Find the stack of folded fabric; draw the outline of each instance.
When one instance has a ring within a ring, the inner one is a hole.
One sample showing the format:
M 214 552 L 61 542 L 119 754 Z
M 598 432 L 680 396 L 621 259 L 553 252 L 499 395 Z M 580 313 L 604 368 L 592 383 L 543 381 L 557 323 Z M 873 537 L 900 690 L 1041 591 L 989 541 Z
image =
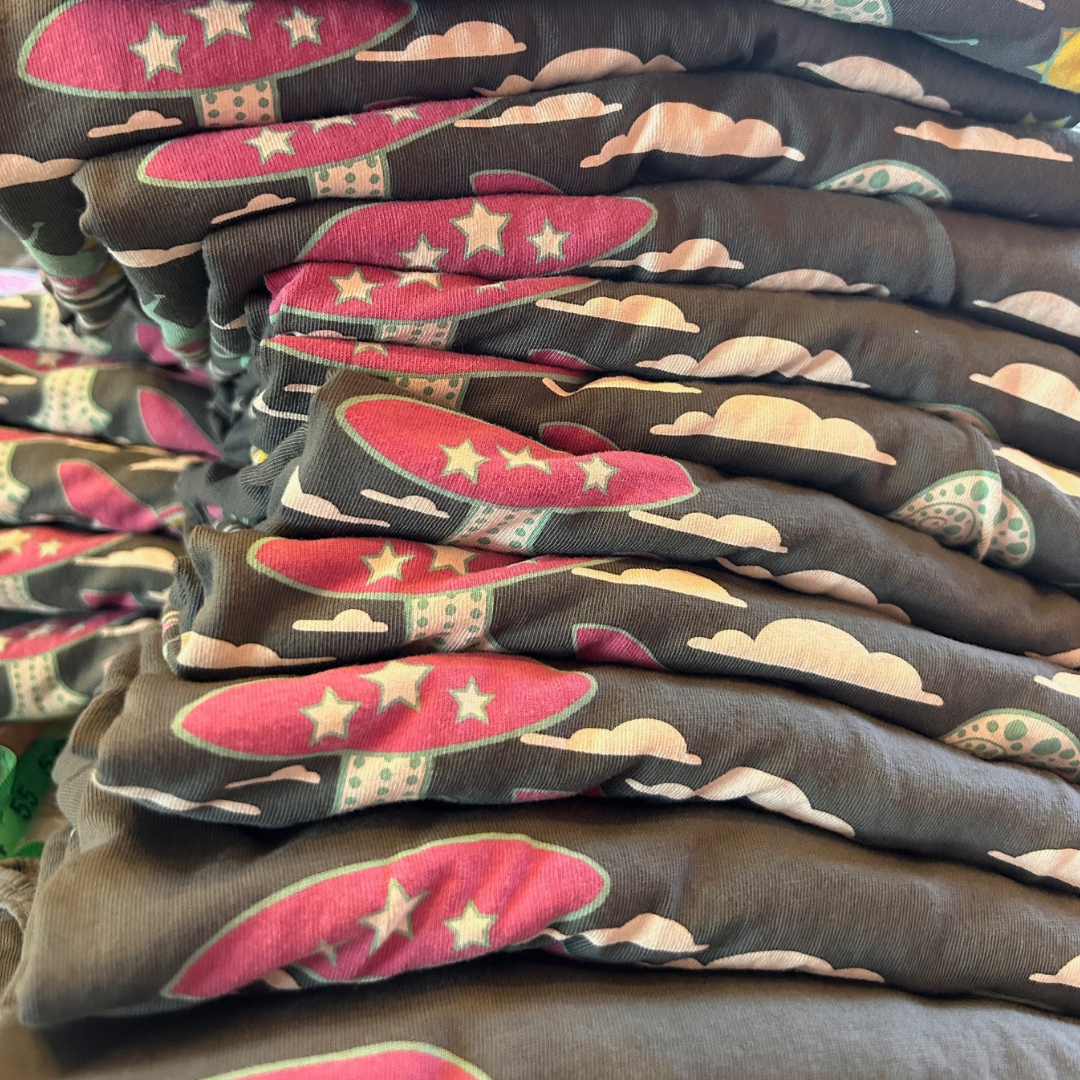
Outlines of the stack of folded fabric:
M 673 0 L 669 3 L 455 0 L 17 0 L 0 18 L 0 212 L 40 262 L 47 291 L 0 297 L 0 545 L 0 607 L 51 617 L 2 632 L 8 720 L 78 719 L 54 770 L 63 821 L 35 860 L 0 863 L 0 1030 L 18 1076 L 460 1080 L 1073 1076 L 1080 1056 L 1080 606 L 1080 63 L 1080 0 L 929 4 L 907 0 Z

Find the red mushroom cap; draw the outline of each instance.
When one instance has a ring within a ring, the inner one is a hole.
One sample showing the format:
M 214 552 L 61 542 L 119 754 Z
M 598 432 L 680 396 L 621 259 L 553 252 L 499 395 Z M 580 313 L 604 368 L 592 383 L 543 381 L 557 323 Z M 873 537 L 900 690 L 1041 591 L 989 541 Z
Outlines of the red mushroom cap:
M 416 4 L 402 0 L 366 0 L 361 4 L 332 3 L 327 0 L 303 0 L 303 12 L 318 21 L 312 31 L 297 40 L 286 24 L 297 5 L 293 0 L 260 0 L 256 3 L 232 3 L 236 13 L 228 21 L 229 31 L 197 16 L 192 9 L 208 6 L 208 0 L 165 2 L 158 0 L 69 0 L 40 23 L 21 50 L 19 74 L 31 83 L 51 89 L 106 98 L 121 97 L 187 96 L 194 90 L 222 88 L 256 80 L 270 80 L 326 64 L 385 39 L 411 18 Z
M 440 654 L 402 658 L 393 663 L 417 669 L 417 705 L 398 700 L 380 711 L 381 691 L 379 683 L 366 677 L 380 672 L 384 663 L 338 668 L 299 678 L 273 678 L 241 683 L 211 692 L 178 715 L 172 727 L 179 736 L 211 750 L 248 758 L 289 758 L 314 753 L 360 750 L 376 754 L 402 754 L 469 749 L 549 727 L 576 711 L 591 699 L 596 685 L 583 673 L 560 671 L 523 657 Z M 356 705 L 343 738 L 331 733 L 312 744 L 312 723 L 301 710 L 317 705 L 330 691 L 338 701 Z M 462 717 L 461 692 L 466 691 L 483 706 L 470 717 Z
M 586 855 L 519 835 L 486 834 L 438 840 L 388 858 L 331 870 L 285 887 L 242 912 L 184 964 L 162 993 L 171 998 L 206 999 L 230 993 L 286 965 L 296 964 L 319 981 L 333 982 L 386 976 L 474 957 L 532 940 L 553 922 L 580 917 L 604 902 L 609 888 L 608 872 Z

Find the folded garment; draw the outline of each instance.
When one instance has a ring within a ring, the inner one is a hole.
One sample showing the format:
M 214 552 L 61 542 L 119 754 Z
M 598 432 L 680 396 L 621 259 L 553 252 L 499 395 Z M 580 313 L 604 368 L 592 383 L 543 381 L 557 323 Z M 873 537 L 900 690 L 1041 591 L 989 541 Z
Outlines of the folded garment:
M 490 282 L 460 275 L 413 275 L 367 266 L 310 263 L 270 274 L 269 326 L 250 326 L 253 335 L 316 335 L 303 350 L 320 360 L 361 366 L 372 357 L 351 356 L 347 345 L 318 340 L 332 337 L 480 353 L 587 371 L 590 367 L 664 381 L 676 377 L 797 379 L 854 389 L 968 421 L 989 436 L 1072 469 L 1080 469 L 1080 358 L 1068 349 L 955 317 L 935 314 L 875 298 L 813 296 L 711 286 L 626 283 L 567 276 Z M 278 349 L 264 352 L 259 378 L 267 379 L 289 352 Z M 325 382 L 326 375 L 311 374 L 294 385 Z M 295 405 L 282 411 L 304 414 Z M 444 361 L 432 355 L 430 368 Z
M 387 390 L 361 371 L 344 369 L 319 390 L 318 420 L 305 440 L 305 452 L 324 467 L 312 486 L 300 485 L 338 505 L 354 489 L 354 476 L 338 467 L 344 460 L 372 455 L 401 472 L 442 477 L 452 473 L 414 467 L 419 458 L 468 443 L 476 456 L 465 475 L 477 497 L 494 472 L 479 467 L 496 459 L 504 484 L 518 486 L 511 474 L 524 467 L 554 477 L 552 459 L 543 457 L 546 446 L 581 456 L 624 449 L 668 455 L 743 474 L 785 481 L 834 494 L 861 508 L 933 535 L 942 543 L 1048 582 L 1073 587 L 1080 582 L 1080 475 L 1050 466 L 1015 448 L 996 446 L 973 426 L 843 389 L 795 384 L 656 382 L 622 376 L 564 382 L 549 374 L 517 379 L 507 394 L 507 379 L 477 379 L 464 394 L 460 383 L 446 391 L 447 375 L 436 375 Z M 284 412 L 288 421 L 304 414 L 273 409 L 263 393 L 253 401 L 253 409 L 263 413 Z M 303 403 L 313 386 L 289 382 L 284 396 Z M 507 446 L 506 429 L 527 437 L 520 451 Z M 468 416 L 440 417 L 448 398 Z M 464 371 L 489 363 L 465 358 Z M 399 436 L 404 429 L 416 433 L 404 447 Z M 944 496 L 952 513 L 941 512 Z
M 190 559 L 181 559 L 163 622 L 165 657 L 182 678 L 217 679 L 273 671 L 296 673 L 415 652 L 503 651 L 558 660 L 617 663 L 689 674 L 779 679 L 974 752 L 1016 758 L 1047 738 L 1041 765 L 1073 774 L 1080 746 L 1080 675 L 1040 659 L 1014 656 L 959 642 L 898 622 L 890 612 L 794 593 L 720 571 L 662 566 L 647 560 L 544 557 L 512 561 L 491 553 L 472 553 L 382 538 L 293 541 L 240 530 L 223 534 L 203 527 L 189 537 Z
M 206 314 L 206 281 L 199 248 L 211 228 L 258 209 L 328 197 L 401 200 L 538 191 L 583 195 L 616 192 L 635 182 L 689 179 L 725 179 L 881 195 L 896 192 L 969 210 L 1061 225 L 1080 225 L 1075 195 L 1078 169 L 1068 134 L 1024 125 L 953 126 L 932 109 L 765 74 L 739 73 L 641 75 L 583 84 L 579 90 L 539 90 L 513 99 L 483 97 L 427 102 L 293 125 L 269 124 L 253 137 L 245 128 L 204 133 L 91 160 L 74 177 L 88 204 L 81 225 L 113 252 L 135 287 L 145 311 L 161 326 L 165 343 L 191 347 Z M 500 234 L 510 219 L 477 201 L 455 224 L 467 237 L 466 256 L 501 247 Z M 833 119 L 827 130 L 817 119 L 827 113 Z M 556 244 L 552 229 L 538 243 Z
M 28 918 L 36 884 L 38 864 L 36 860 L 20 858 L 0 860 L 0 998 L 2 998 L 16 969 L 21 952 L 23 933 Z M 9 1013 L 10 1005 L 6 1000 L 0 1010 L 0 1028 L 4 1028 L 4 1047 L 8 1049 L 7 1035 L 13 1026 Z M 34 1075 L 27 1072 L 27 1077 Z
M 460 225 L 472 212 L 475 198 L 356 205 L 331 199 L 244 218 L 209 235 L 202 250 L 210 281 L 209 312 L 212 324 L 223 328 L 243 315 L 245 297 L 261 288 L 263 275 L 275 269 L 306 261 L 357 263 L 400 270 L 435 288 L 447 272 L 496 279 L 527 277 L 584 268 L 591 276 L 675 283 L 714 283 L 774 291 L 801 291 L 881 296 L 961 311 L 973 318 L 1074 345 L 1080 342 L 1080 292 L 1074 269 L 1080 249 L 1080 230 L 1050 227 L 929 206 L 908 195 L 850 201 L 840 193 L 710 181 L 632 187 L 616 196 L 486 195 L 481 202 L 488 213 L 508 217 L 499 232 L 499 245 L 472 251 Z M 852 242 L 868 235 L 874 243 Z
M 323 1080 L 327 1076 L 357 1080 L 550 1080 L 582 1074 L 593 1080 L 686 1080 L 703 1066 L 711 1080 L 771 1080 L 787 1074 L 810 1080 L 881 1075 L 948 1076 L 953 1080 L 1014 1080 L 1015 1076 L 1064 1077 L 1073 1066 L 1080 1025 L 1002 1002 L 924 998 L 855 980 L 815 979 L 795 973 L 813 966 L 807 959 L 789 975 L 728 972 L 722 977 L 695 978 L 684 972 L 594 968 L 534 953 L 484 958 L 448 969 L 404 975 L 376 986 L 322 987 L 318 993 L 229 998 L 176 1013 L 127 1021 L 95 1019 L 34 1033 L 9 1016 L 0 1017 L 5 1062 L 21 1080 L 125 1080 L 138 1075 L 158 1080 Z M 957 1051 L 957 1031 L 979 1031 L 979 1038 Z M 761 957 L 760 968 L 777 969 L 790 958 Z
M 178 135 L 201 128 L 313 119 L 386 102 L 540 90 L 614 75 L 739 67 L 774 71 L 825 84 L 881 93 L 928 107 L 997 121 L 1062 120 L 1074 110 L 1071 94 L 999 74 L 911 35 L 880 36 L 870 27 L 837 25 L 752 0 L 679 0 L 661 10 L 649 5 L 647 20 L 617 0 L 601 0 L 586 12 L 566 1 L 536 10 L 520 5 L 510 9 L 480 1 L 412 4 L 391 0 L 365 5 L 363 20 L 344 0 L 319 0 L 312 11 L 278 0 L 261 4 L 256 11 L 223 14 L 128 0 L 87 0 L 54 11 L 51 0 L 18 0 L 3 11 L 8 54 L 0 89 L 8 107 L 0 121 L 0 149 L 4 150 L 0 212 L 22 237 L 65 298 L 93 324 L 101 324 L 123 300 L 123 278 L 100 245 L 86 241 L 77 224 L 83 202 L 68 180 L 84 159 L 121 150 L 163 134 Z
M 27 721 L 70 719 L 78 714 L 98 691 L 104 672 L 115 655 L 128 649 L 134 635 L 139 634 L 151 620 L 142 619 L 135 613 L 112 610 L 87 616 L 71 615 L 53 619 L 21 623 L 0 633 L 0 721 Z
M 117 447 L 99 442 L 30 432 L 23 429 L 0 427 L 0 522 L 7 525 L 46 522 L 60 522 L 88 528 L 115 531 L 148 532 L 160 529 L 176 530 L 183 521 L 183 507 L 176 501 L 174 487 L 179 473 L 192 464 L 205 460 L 201 455 L 175 455 L 154 447 Z
M 169 373 L 148 364 L 90 361 L 76 355 L 15 348 L 0 348 L 0 422 L 61 434 L 97 436 L 111 443 L 153 445 L 176 451 L 219 456 L 210 411 L 210 394 L 201 377 Z
M 581 798 L 489 809 L 397 805 L 277 833 L 183 820 L 141 808 L 93 784 L 92 763 L 68 751 L 60 798 L 75 826 L 50 837 L 14 990 L 22 1022 L 37 1027 L 93 1014 L 162 1011 L 251 988 L 294 988 L 390 977 L 409 970 L 460 962 L 505 949 L 544 948 L 587 961 L 712 972 L 769 967 L 881 983 L 932 995 L 979 992 L 1075 1013 L 1080 932 L 1080 897 L 1035 888 L 971 866 L 865 849 L 840 837 L 774 815 L 727 806 L 664 806 Z
M 103 608 L 126 610 L 159 608 L 171 581 L 174 561 L 184 550 L 182 542 L 165 536 L 125 533 L 110 535 L 42 525 L 0 529 L 0 610 L 50 613 L 98 611 Z
M 383 804 L 429 799 L 468 804 L 507 804 L 564 798 L 583 793 L 613 798 L 721 802 L 745 799 L 756 806 L 877 848 L 896 849 L 973 864 L 1046 886 L 1080 888 L 1080 853 L 1073 848 L 1080 826 L 1080 791 L 1045 772 L 979 759 L 847 708 L 776 685 L 595 665 L 553 666 L 511 655 L 429 654 L 313 674 L 209 684 L 178 680 L 163 663 L 158 632 L 146 632 L 137 672 L 124 666 L 131 679 L 88 710 L 83 725 L 106 729 L 96 752 L 95 784 L 147 808 L 192 819 L 279 828 Z M 1080 758 L 1058 763 L 1062 777 L 1077 779 Z M 993 755 L 992 732 L 980 753 Z

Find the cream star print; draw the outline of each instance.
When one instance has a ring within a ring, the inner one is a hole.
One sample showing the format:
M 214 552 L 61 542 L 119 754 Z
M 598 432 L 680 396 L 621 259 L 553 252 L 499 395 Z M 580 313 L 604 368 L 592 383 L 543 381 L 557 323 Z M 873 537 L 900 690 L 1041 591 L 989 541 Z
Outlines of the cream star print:
M 468 564 L 477 554 L 464 549 L 446 546 L 436 546 L 434 550 L 434 554 L 429 567 L 429 572 L 434 572 L 445 569 L 452 570 L 461 575 L 468 574 Z
M 59 553 L 63 546 L 63 542 L 59 540 L 55 539 L 38 543 L 38 551 L 40 559 L 53 556 Z
M 619 470 L 615 467 L 607 464 L 602 458 L 597 455 L 585 462 L 576 462 L 577 466 L 585 473 L 585 480 L 582 490 L 597 489 L 606 494 L 609 481 Z
M 295 48 L 303 42 L 308 42 L 319 45 L 323 44 L 318 31 L 318 27 L 324 19 L 323 17 L 307 15 L 300 7 L 294 6 L 290 17 L 279 19 L 278 24 L 290 34 L 290 47 Z
M 327 128 L 334 126 L 356 126 L 354 119 L 348 116 L 337 116 L 309 121 L 313 134 L 319 134 Z
M 379 713 L 383 712 L 396 703 L 400 703 L 415 710 L 420 709 L 420 687 L 429 672 L 433 670 L 432 665 L 412 664 L 396 660 L 387 663 L 375 671 L 362 676 L 365 680 L 376 684 L 380 689 Z
M 357 920 L 360 924 L 374 930 L 374 937 L 368 955 L 374 954 L 394 932 L 410 940 L 413 936 L 412 923 L 412 913 L 419 903 L 427 896 L 426 892 L 411 897 L 396 879 L 390 878 L 385 906 L 379 910 Z
M 150 81 L 155 75 L 164 70 L 182 74 L 182 66 L 179 59 L 179 49 L 187 39 L 187 35 L 177 35 L 173 36 L 165 34 L 156 21 L 151 21 L 146 39 L 142 41 L 129 45 L 129 50 L 139 56 L 144 61 L 146 81 Z
M 460 474 L 473 483 L 478 483 L 478 471 L 481 465 L 491 459 L 478 453 L 470 440 L 466 439 L 463 443 L 453 447 L 442 445 L 440 447 L 446 457 L 446 464 L 441 475 L 446 476 Z
M 438 248 L 431 245 L 425 234 L 421 233 L 413 249 L 397 252 L 407 268 L 414 269 L 437 269 L 439 260 L 448 252 L 448 248 Z
M 475 200 L 469 214 L 451 219 L 451 224 L 466 236 L 466 247 L 464 257 L 467 259 L 483 251 L 488 251 L 500 256 L 504 255 L 501 233 L 513 216 L 509 213 L 500 213 L 489 211 L 481 201 Z
M 398 106 L 380 111 L 390 120 L 394 126 L 406 120 L 420 121 L 421 118 L 415 106 Z
M 432 272 L 410 271 L 398 274 L 398 288 L 404 288 L 414 284 L 424 284 L 438 291 L 442 290 L 441 274 Z
M 296 151 L 292 148 L 290 139 L 296 134 L 295 129 L 287 131 L 276 130 L 269 127 L 261 127 L 257 135 L 244 141 L 244 145 L 250 146 L 257 150 L 260 156 L 260 164 L 266 164 L 275 154 L 295 155 Z
M 369 304 L 373 303 L 372 294 L 375 289 L 380 287 L 381 283 L 368 281 L 358 267 L 345 277 L 331 277 L 331 281 L 338 290 L 338 297 L 335 303 L 339 305 L 351 301 L 357 301 Z
M 32 538 L 31 534 L 21 529 L 12 529 L 0 532 L 0 552 L 10 552 L 16 555 L 21 554 L 23 546 Z
M 536 258 L 537 264 L 546 259 L 566 260 L 562 250 L 564 242 L 572 235 L 569 231 L 561 232 L 555 229 L 549 219 L 545 217 L 543 227 L 536 233 L 527 237 L 528 242 L 534 245 L 537 251 Z
M 514 452 L 509 451 L 500 446 L 496 448 L 504 458 L 507 470 L 511 470 L 523 467 L 531 467 L 547 474 L 551 474 L 551 466 L 549 461 L 534 457 L 529 447 L 525 446 L 521 450 Z
M 311 723 L 313 728 L 310 742 L 312 746 L 323 739 L 329 737 L 344 739 L 348 738 L 348 726 L 350 720 L 360 706 L 360 702 L 341 698 L 332 687 L 326 687 L 319 701 L 312 705 L 301 708 L 301 712 Z
M 498 917 L 497 913 L 483 913 L 471 898 L 459 916 L 444 921 L 444 925 L 453 933 L 455 952 L 471 947 L 490 948 L 490 932 Z
M 457 714 L 455 722 L 460 723 L 469 720 L 476 720 L 486 725 L 489 721 L 487 708 L 497 695 L 493 693 L 487 694 L 481 692 L 476 681 L 475 677 L 470 677 L 465 687 L 447 691 L 457 704 Z
M 329 943 L 325 938 L 320 940 L 315 952 L 324 957 L 331 966 L 336 966 L 338 961 L 339 946 L 345 942 L 335 944 Z
M 369 586 L 386 578 L 401 580 L 403 566 L 415 556 L 410 554 L 398 556 L 391 542 L 387 541 L 377 556 L 362 557 L 362 561 L 368 569 L 369 576 L 366 584 Z
M 201 20 L 204 24 L 204 43 L 207 47 L 223 36 L 232 35 L 251 40 L 251 33 L 244 18 L 254 5 L 252 1 L 234 3 L 229 0 L 209 0 L 203 6 L 186 9 L 187 13 Z

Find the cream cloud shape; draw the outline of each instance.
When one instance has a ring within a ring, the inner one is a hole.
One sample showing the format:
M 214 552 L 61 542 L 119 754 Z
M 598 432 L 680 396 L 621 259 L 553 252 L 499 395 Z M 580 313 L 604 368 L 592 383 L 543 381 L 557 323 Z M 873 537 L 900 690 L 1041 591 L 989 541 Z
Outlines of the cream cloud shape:
M 896 459 L 878 449 L 872 435 L 853 421 L 842 418 L 823 418 L 804 405 L 791 399 L 760 395 L 736 395 L 723 403 L 713 415 L 702 412 L 686 412 L 672 423 L 654 425 L 649 429 L 652 434 L 664 436 L 706 436 L 837 454 L 891 466 L 896 465 Z
M 441 519 L 446 519 L 450 516 L 447 512 L 440 510 L 431 499 L 416 494 L 398 498 L 374 489 L 363 489 L 360 494 L 370 500 L 400 508 L 409 511 Z
M 559 397 L 570 397 L 589 390 L 604 389 L 623 389 L 656 393 L 701 395 L 702 389 L 695 387 L 689 387 L 679 383 L 647 381 L 624 375 L 597 378 L 570 391 L 551 378 L 544 378 L 541 384 Z
M 614 729 L 590 728 L 579 729 L 567 738 L 532 732 L 520 736 L 522 743 L 574 752 L 606 756 L 623 756 L 627 757 L 648 756 L 690 765 L 701 765 L 701 758 L 689 752 L 683 735 L 672 725 L 655 718 L 636 718 L 617 725 Z
M 156 546 L 146 546 L 111 552 L 99 556 L 90 555 L 78 556 L 73 561 L 74 565 L 91 567 L 147 569 L 172 574 L 175 564 L 175 557 L 169 550 Z
M 1080 673 L 1064 671 L 1059 671 L 1051 679 L 1041 675 L 1034 678 L 1035 682 L 1056 692 L 1080 698 Z
M 206 459 L 200 455 L 188 454 L 164 457 L 152 458 L 146 460 L 135 462 L 128 466 L 129 471 L 170 472 L 182 472 L 191 465 L 204 462 Z
M 1080 499 L 1080 476 L 1067 470 L 1053 466 L 1013 447 L 1002 446 L 995 449 L 995 455 L 1008 461 L 1019 468 L 1038 476 L 1063 493 Z
M 477 117 L 459 119 L 453 125 L 458 128 L 496 128 L 567 121 L 595 117 L 619 111 L 623 108 L 621 103 L 606 104 L 597 95 L 587 92 L 575 92 L 544 99 L 534 105 L 509 107 L 499 116 L 489 118 Z
M 1069 299 L 1058 294 L 1041 290 L 1030 290 L 1007 296 L 997 301 L 973 300 L 974 306 L 997 311 L 1073 336 L 1080 336 L 1080 305 Z
M 847 89 L 873 93 L 913 103 L 924 107 L 950 112 L 950 103 L 943 98 L 926 94 L 920 82 L 906 70 L 878 58 L 860 55 L 853 55 L 822 64 L 801 61 L 798 66 Z
M 33 303 L 27 296 L 17 294 L 6 296 L 0 296 L 0 308 L 12 310 L 29 310 L 33 307 Z
M 1038 139 L 1024 137 L 1019 138 L 993 128 L 975 126 L 953 129 L 933 121 L 922 121 L 916 128 L 897 126 L 893 130 L 898 134 L 938 144 L 954 150 L 967 150 L 989 152 L 1063 162 L 1073 162 L 1073 156 L 1058 151 L 1048 144 Z
M 282 197 L 272 193 L 265 193 L 252 197 L 242 208 L 222 213 L 211 218 L 211 224 L 218 225 L 247 215 L 277 209 L 295 203 L 295 197 Z
M 1056 665 L 1068 668 L 1076 668 L 1080 667 L 1080 647 L 1050 655 L 1039 654 L 1034 652 L 1026 652 L 1025 655 L 1032 658 L 1047 661 Z
M 298 466 L 293 472 L 281 496 L 281 504 L 288 508 L 312 517 L 345 523 L 370 525 L 376 527 L 389 527 L 389 522 L 376 519 L 365 519 L 344 514 L 330 501 L 322 497 L 304 492 L 299 477 Z
M 485 21 L 466 21 L 454 25 L 442 34 L 423 35 L 410 42 L 403 50 L 395 51 L 362 50 L 354 56 L 357 61 L 378 62 L 401 62 L 506 55 L 526 51 L 527 45 L 517 41 L 506 28 L 496 23 Z
M 1080 388 L 1069 378 L 1063 374 L 1031 363 L 1015 362 L 998 369 L 992 376 L 976 373 L 969 376 L 971 381 L 997 390 L 1080 422 Z M 983 306 L 989 306 L 984 302 L 976 301 Z
M 634 520 L 679 532 L 702 537 L 735 547 L 749 547 L 776 553 L 786 553 L 788 549 L 783 545 L 780 532 L 768 521 L 744 515 L 731 514 L 718 517 L 698 512 L 686 514 L 676 520 L 640 510 L 631 510 L 629 516 Z
M 113 258 L 122 265 L 134 268 L 145 268 L 158 266 L 187 257 L 202 249 L 202 241 L 176 245 L 167 249 L 149 249 L 122 251 L 111 251 Z
M 594 297 L 581 305 L 547 298 L 540 299 L 535 302 L 538 307 L 567 313 L 643 326 L 648 326 L 691 333 L 699 332 L 700 326 L 688 322 L 678 306 L 665 298 L 634 294 L 621 300 L 607 297 Z
M 681 801 L 696 797 L 710 801 L 728 801 L 744 798 L 765 809 L 820 828 L 835 832 L 848 838 L 854 838 L 855 831 L 844 819 L 814 808 L 803 791 L 791 781 L 751 767 L 739 766 L 726 772 L 709 783 L 695 789 L 679 783 L 663 783 L 655 785 L 646 785 L 632 779 L 627 780 L 628 785 L 643 794 L 663 797 Z
M 17 154 L 0 154 L 0 188 L 48 181 L 71 175 L 84 163 L 81 159 L 61 158 L 40 162 L 32 158 Z
M 516 74 L 506 76 L 495 90 L 476 88 L 477 93 L 489 97 L 522 94 L 534 90 L 544 90 L 568 84 L 589 82 L 616 75 L 622 76 L 653 72 L 684 72 L 686 67 L 666 55 L 660 54 L 643 63 L 635 54 L 620 49 L 608 48 L 587 48 L 564 53 L 545 64 L 532 80 Z
M 558 935 L 558 939 L 563 940 L 570 936 L 579 937 L 598 947 L 612 946 L 622 944 L 632 944 L 652 952 L 665 953 L 696 953 L 705 951 L 709 944 L 698 944 L 689 930 L 679 922 L 653 913 L 643 913 L 629 920 L 620 927 L 600 928 L 583 932 L 577 935 Z
M 890 296 L 888 288 L 881 284 L 865 283 L 848 284 L 844 279 L 833 273 L 817 269 L 799 268 L 775 273 L 760 278 L 744 287 L 767 291 L 822 292 L 848 294 L 866 294 L 882 297 Z
M 645 252 L 631 259 L 603 259 L 592 263 L 592 267 L 623 267 L 638 266 L 652 273 L 662 273 L 672 271 L 688 271 L 709 268 L 743 269 L 745 264 L 731 258 L 728 248 L 721 242 L 706 238 L 682 240 L 671 252 L 655 251 Z
M 636 366 L 699 378 L 757 377 L 777 373 L 790 378 L 800 377 L 811 381 L 868 389 L 869 384 L 855 381 L 850 365 L 842 355 L 832 350 L 826 350 L 813 354 L 799 343 L 775 337 L 751 335 L 727 339 L 717 344 L 700 360 L 681 354 L 672 354 L 656 361 L 638 361 Z
M 364 609 L 352 608 L 337 613 L 332 619 L 297 620 L 291 625 L 294 630 L 305 632 L 342 633 L 385 633 L 390 629 L 386 623 L 374 620 Z
M 747 607 L 746 602 L 733 596 L 722 586 L 710 579 L 689 571 L 667 568 L 657 570 L 640 568 L 627 569 L 619 573 L 611 573 L 589 567 L 576 566 L 572 569 L 571 574 L 619 585 L 628 585 L 654 588 L 737 607 Z
M 266 775 L 232 782 L 225 785 L 226 790 L 235 789 L 264 783 L 288 781 L 318 785 L 321 781 L 320 774 L 300 764 L 293 764 L 276 770 Z
M 765 567 L 737 564 L 723 557 L 717 557 L 716 561 L 730 571 L 753 579 L 769 581 L 791 590 L 811 595 L 821 595 L 871 609 L 905 624 L 910 624 L 910 618 L 899 606 L 879 602 L 873 591 L 857 580 L 830 570 L 810 569 L 775 575 Z
M 1054 878 L 1080 889 L 1080 850 L 1072 848 L 1063 849 L 1040 849 L 1013 856 L 994 850 L 989 851 L 988 855 L 1001 861 L 1020 868 L 1034 875 Z
M 214 808 L 244 816 L 257 816 L 261 814 L 260 808 L 252 804 L 217 799 L 201 802 L 194 802 L 160 790 L 139 786 L 111 786 L 101 783 L 94 774 L 94 783 L 99 789 L 132 801 L 147 802 L 173 813 L 184 813 L 203 808 Z
M 265 668 L 318 664 L 335 661 L 336 657 L 283 658 L 269 647 L 255 643 L 236 644 L 204 635 L 194 631 L 186 631 L 180 638 L 181 646 L 176 659 L 177 665 L 202 669 Z
M 655 151 L 700 157 L 728 155 L 755 158 L 785 157 L 795 161 L 804 161 L 804 155 L 798 150 L 784 145 L 780 132 L 767 121 L 751 118 L 736 121 L 722 112 L 709 110 L 688 102 L 664 102 L 654 105 L 636 118 L 627 133 L 608 140 L 597 154 L 583 158 L 580 168 L 600 167 L 618 156 L 649 153 Z
M 1029 980 L 1034 982 L 1061 985 L 1080 989 L 1080 954 L 1065 964 L 1054 973 L 1033 973 L 1029 976 Z
M 256 413 L 279 418 L 293 420 L 304 423 L 308 420 L 308 413 L 302 412 L 276 409 L 266 404 L 265 399 L 266 389 L 260 391 L 251 401 L 251 410 Z
M 886 980 L 879 974 L 871 970 L 857 967 L 837 969 L 821 958 L 800 952 L 788 950 L 764 950 L 728 956 L 704 964 L 693 958 L 673 960 L 659 966 L 682 968 L 689 970 L 744 970 L 784 972 L 794 971 L 826 977 L 882 983 Z
M 942 697 L 925 691 L 918 670 L 903 658 L 887 652 L 871 652 L 858 640 L 838 627 L 816 620 L 796 618 L 785 618 L 771 622 L 761 629 L 756 638 L 735 629 L 721 630 L 711 638 L 695 637 L 686 642 L 690 648 L 760 664 L 804 672 L 907 700 L 935 706 L 943 705 Z
M 182 125 L 183 121 L 178 117 L 167 117 L 155 110 L 138 110 L 130 115 L 127 121 L 122 123 L 91 128 L 87 133 L 89 138 L 100 138 L 123 134 L 168 128 Z
M 36 385 L 38 382 L 38 377 L 25 374 L 14 374 L 10 375 L 0 375 L 0 386 L 27 386 Z M 80 367 L 75 369 L 66 369 L 69 371 L 86 371 L 86 365 L 80 365 Z M 62 376 L 64 372 L 57 373 Z
M 126 624 L 102 627 L 98 632 L 98 636 L 106 638 L 118 638 L 140 633 L 147 628 L 157 624 L 157 619 L 147 617 L 138 619 Z

